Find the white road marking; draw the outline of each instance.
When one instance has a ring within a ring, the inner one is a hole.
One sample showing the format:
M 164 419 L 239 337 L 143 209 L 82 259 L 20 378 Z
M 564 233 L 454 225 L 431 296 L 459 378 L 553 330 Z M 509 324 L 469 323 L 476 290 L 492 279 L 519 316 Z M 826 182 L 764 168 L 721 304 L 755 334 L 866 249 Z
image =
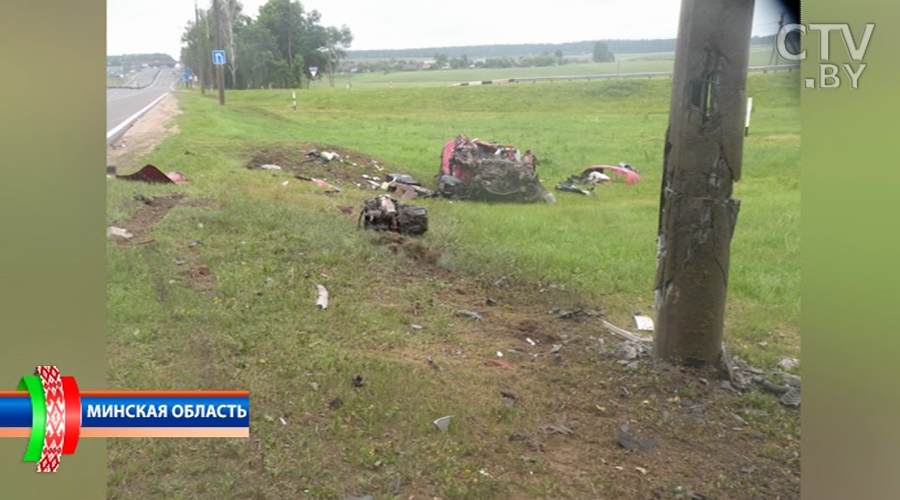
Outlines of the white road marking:
M 108 132 L 107 133 L 106 138 L 108 139 L 123 129 L 135 120 L 152 107 L 169 93 L 167 92 L 160 96 L 148 105 L 136 113 L 126 119 Z

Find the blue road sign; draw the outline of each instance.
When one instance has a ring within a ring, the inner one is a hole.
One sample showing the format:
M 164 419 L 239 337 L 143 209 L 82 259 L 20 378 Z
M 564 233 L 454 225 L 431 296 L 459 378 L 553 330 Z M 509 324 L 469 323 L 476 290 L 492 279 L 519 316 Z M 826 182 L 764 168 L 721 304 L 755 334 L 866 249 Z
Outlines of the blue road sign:
M 191 81 L 192 77 L 192 72 L 190 68 L 186 67 L 183 71 L 182 76 L 183 82 L 187 82 Z
M 212 50 L 212 61 L 214 65 L 226 65 L 226 54 L 224 50 Z

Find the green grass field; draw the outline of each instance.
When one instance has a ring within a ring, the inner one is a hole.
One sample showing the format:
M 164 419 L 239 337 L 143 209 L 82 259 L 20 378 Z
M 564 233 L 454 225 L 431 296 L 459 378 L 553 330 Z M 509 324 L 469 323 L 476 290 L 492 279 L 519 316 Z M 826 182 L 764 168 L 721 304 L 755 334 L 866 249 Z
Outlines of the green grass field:
M 665 424 L 650 410 L 673 404 L 660 380 L 632 385 L 633 399 L 612 406 L 607 400 L 625 375 L 589 348 L 564 347 L 571 357 L 564 367 L 542 357 L 512 373 L 480 364 L 495 351 L 523 345 L 524 333 L 558 340 L 602 335 L 596 323 L 564 324 L 546 318 L 550 306 L 602 309 L 610 322 L 629 328 L 636 309 L 652 314 L 660 175 L 671 80 L 655 79 L 460 87 L 434 86 L 435 81 L 388 89 L 372 79 L 370 88 L 298 91 L 298 111 L 290 109 L 290 90 L 228 92 L 226 107 L 217 106 L 215 95 L 180 92 L 179 130 L 139 162 L 186 173 L 192 181 L 186 186 L 166 187 L 109 181 L 107 222 L 127 228 L 131 214 L 143 208 L 134 195 L 163 196 L 176 192 L 203 203 L 183 202 L 152 228 L 153 244 L 130 248 L 108 245 L 110 388 L 249 389 L 252 395 L 252 440 L 147 441 L 114 440 L 110 446 L 110 498 L 340 498 L 370 494 L 378 498 L 632 498 L 649 487 L 691 486 L 726 499 L 773 498 L 774 476 L 730 478 L 729 467 L 750 459 L 794 470 L 800 419 L 758 393 L 728 402 L 770 416 L 749 419 L 759 441 L 723 438 L 692 423 Z M 743 203 L 732 246 L 726 342 L 741 357 L 770 370 L 782 356 L 799 356 L 800 274 L 800 118 L 797 73 L 749 76 L 747 93 L 755 99 L 752 130 L 744 145 L 743 178 L 734 190 Z M 443 142 L 459 134 L 531 148 L 539 158 L 539 173 L 547 188 L 593 164 L 627 162 L 641 169 L 642 184 L 601 186 L 590 198 L 556 191 L 556 206 L 415 200 L 429 210 L 431 229 L 412 249 L 433 258 L 424 264 L 388 251 L 374 236 L 355 229 L 359 203 L 374 193 L 356 188 L 345 179 L 402 171 L 432 187 Z M 377 158 L 384 173 L 361 165 L 323 176 L 341 181 L 342 192 L 326 197 L 320 188 L 287 175 L 244 168 L 262 150 L 299 164 L 302 146 L 335 146 Z M 605 440 L 627 419 L 661 432 L 674 427 L 706 444 L 681 448 L 673 438 L 660 459 L 623 455 Z M 532 453 L 506 438 L 520 429 L 535 429 L 562 412 L 587 420 L 578 440 L 550 441 L 536 463 L 521 458 Z M 619 478 L 611 463 L 650 468 L 647 487 Z M 526 396 L 515 411 L 496 407 L 501 388 Z M 322 312 L 314 307 L 316 283 L 329 287 L 332 306 Z M 470 322 L 453 314 L 458 307 L 485 311 L 484 322 Z M 452 432 L 435 434 L 432 419 L 454 414 Z M 718 481 L 690 472 L 687 463 L 716 470 Z M 673 394 L 697 399 L 704 389 L 685 384 Z M 193 272 L 202 267 L 212 271 L 214 282 L 200 286 Z M 348 380 L 362 373 L 367 385 L 356 391 Z M 512 284 L 508 289 L 487 285 L 506 275 Z M 431 355 L 442 369 L 434 370 L 422 360 Z M 402 495 L 393 493 L 396 478 L 401 477 Z M 337 397 L 344 403 L 340 410 L 328 410 Z M 597 417 L 597 407 L 619 418 Z M 485 296 L 500 304 L 486 309 Z
M 344 90 L 349 82 L 353 88 L 362 88 L 392 86 L 406 86 L 449 85 L 456 83 L 485 80 L 517 78 L 539 76 L 576 76 L 658 72 L 672 71 L 674 62 L 674 53 L 626 54 L 617 55 L 619 62 L 595 63 L 589 62 L 556 66 L 532 68 L 502 68 L 456 69 L 378 73 L 335 75 L 335 87 Z M 762 66 L 769 65 L 772 48 L 768 46 L 752 46 L 750 53 L 750 66 Z M 319 79 L 312 83 L 311 88 L 329 88 L 329 82 L 323 74 Z

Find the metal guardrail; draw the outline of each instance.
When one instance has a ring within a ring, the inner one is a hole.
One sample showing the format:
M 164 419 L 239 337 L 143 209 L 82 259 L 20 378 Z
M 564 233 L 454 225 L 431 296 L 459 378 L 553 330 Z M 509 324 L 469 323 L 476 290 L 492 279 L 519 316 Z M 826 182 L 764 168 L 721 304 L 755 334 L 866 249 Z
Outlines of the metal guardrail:
M 530 82 L 546 81 L 593 80 L 638 78 L 671 77 L 674 73 L 670 71 L 668 72 L 655 72 L 589 75 L 557 76 L 524 77 L 504 79 L 487 80 L 458 83 L 452 85 L 454 86 L 475 86 L 493 84 Z M 791 72 L 795 70 L 799 71 L 800 65 L 774 65 L 772 66 L 758 66 L 748 68 L 748 72 L 780 72 L 784 71 Z

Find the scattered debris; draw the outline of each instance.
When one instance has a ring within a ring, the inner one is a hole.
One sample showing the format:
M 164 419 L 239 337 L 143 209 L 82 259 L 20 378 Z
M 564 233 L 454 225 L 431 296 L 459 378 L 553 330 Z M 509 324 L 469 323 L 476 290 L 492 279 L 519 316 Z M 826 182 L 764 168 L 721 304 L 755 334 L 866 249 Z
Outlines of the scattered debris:
M 800 406 L 801 402 L 801 393 L 799 388 L 795 387 L 791 387 L 788 391 L 783 394 L 779 400 L 783 405 L 795 407 Z
M 591 195 L 593 188 L 590 188 L 590 190 L 578 187 L 578 184 L 581 184 L 580 179 L 573 177 L 569 177 L 568 179 L 558 184 L 555 189 L 559 191 L 568 192 L 579 194 L 587 196 Z
M 778 375 L 782 377 L 783 381 L 788 385 L 792 387 L 801 388 L 801 377 L 799 376 L 783 372 L 777 372 Z
M 456 315 L 464 316 L 468 317 L 474 320 L 481 320 L 484 318 L 479 313 L 465 309 L 461 309 L 456 311 Z
M 581 173 L 581 178 L 587 178 L 591 172 L 597 172 L 605 175 L 607 172 L 611 172 L 617 176 L 624 177 L 628 185 L 639 183 L 641 178 L 637 170 L 626 163 L 621 163 L 617 166 L 603 165 L 596 165 L 588 168 Z
M 782 386 L 774 383 L 767 379 L 760 377 L 755 377 L 753 380 L 761 385 L 765 390 L 769 392 L 780 396 L 788 392 L 791 388 L 788 386 Z
M 342 399 L 338 397 L 329 402 L 329 407 L 333 410 L 338 410 L 343 404 L 343 403 Z
M 113 226 L 109 226 L 107 230 L 107 237 L 116 237 L 123 238 L 127 240 L 130 240 L 135 236 L 126 229 Z
M 270 170 L 274 171 L 275 170 L 279 170 L 277 171 L 284 170 L 280 166 L 272 164 L 264 164 L 260 166 L 261 169 L 266 170 Z
M 799 366 L 800 364 L 800 360 L 796 358 L 785 358 L 778 362 L 778 366 L 785 370 L 790 370 Z
M 623 339 L 634 342 L 652 343 L 652 338 L 637 335 L 615 326 L 604 320 L 603 325 L 610 333 Z
M 400 476 L 396 476 L 398 477 L 395 477 L 391 484 L 391 490 L 393 495 L 399 495 L 402 485 L 402 480 Z
M 176 184 L 182 184 L 187 182 L 188 180 L 186 176 L 182 172 L 172 171 L 167 173 L 166 172 L 166 176 Z
M 496 359 L 488 359 L 485 364 L 498 366 L 509 370 L 513 370 L 513 367 L 503 361 Z
M 583 316 L 592 317 L 599 317 L 604 316 L 604 313 L 593 310 L 587 310 L 578 306 L 578 308 L 571 310 L 554 309 L 549 311 L 548 314 L 557 314 L 559 319 L 569 319 L 580 320 Z
M 326 288 L 322 285 L 316 285 L 318 293 L 318 297 L 316 301 L 316 305 L 321 309 L 326 309 L 328 306 L 329 293 Z
M 302 175 L 297 175 L 296 178 L 302 180 L 312 182 L 318 186 L 324 188 L 329 191 L 338 192 L 342 192 L 339 188 L 323 180 Z M 288 183 L 285 181 L 285 185 Z
M 532 436 L 525 432 L 520 430 L 509 436 L 508 440 L 511 442 L 516 441 L 524 441 L 529 448 L 534 451 L 544 451 L 544 448 L 542 444 L 534 439 Z
M 434 425 L 443 432 L 447 432 L 452 416 L 445 416 L 434 420 Z
M 421 235 L 427 232 L 428 226 L 427 210 L 423 207 L 404 205 L 387 196 L 380 196 L 364 202 L 358 221 L 358 228 L 361 224 L 365 229 L 373 229 L 377 231 L 391 231 L 406 235 Z
M 590 171 L 586 177 L 586 181 L 591 184 L 600 184 L 608 182 L 611 182 L 611 178 L 601 172 L 597 171 Z
M 115 177 L 119 179 L 152 183 L 179 184 L 187 182 L 186 176 L 178 172 L 174 172 L 164 173 L 155 166 L 148 164 L 137 172 L 126 176 L 118 175 Z
M 352 380 L 353 385 L 355 388 L 359 388 L 363 386 L 364 384 L 363 379 L 361 375 L 356 375 Z
M 386 177 L 388 182 L 394 183 L 394 182 L 411 186 L 416 186 L 421 185 L 415 181 L 413 177 L 407 174 L 388 174 Z
M 423 326 L 418 324 L 412 324 L 409 326 L 413 329 L 418 330 L 422 330 L 423 328 Z
M 502 402 L 508 407 L 512 408 L 515 404 L 517 400 L 517 396 L 513 393 L 508 391 L 501 391 L 500 393 Z
M 283 426 L 287 426 L 287 424 L 286 420 L 282 417 L 278 418 Z
M 634 317 L 636 325 L 638 330 L 647 331 L 654 331 L 654 323 L 652 318 L 648 316 L 644 315 L 635 315 Z
M 439 370 L 439 367 L 435 362 L 431 356 L 427 356 L 426 359 L 426 361 L 429 365 L 430 366 L 436 370 Z
M 632 451 L 639 450 L 646 452 L 652 451 L 658 444 L 656 440 L 640 438 L 629 434 L 629 425 L 622 425 L 619 430 L 618 443 L 624 448 Z
M 536 342 L 534 341 L 529 337 L 528 337 L 525 339 L 528 344 L 532 346 L 536 346 Z
M 543 199 L 550 203 L 555 203 L 555 198 L 541 184 L 536 171 L 538 160 L 529 148 L 523 155 L 516 147 L 470 139 L 462 134 L 444 143 L 439 172 L 437 177 L 439 194 L 445 197 L 459 199 L 471 198 L 476 199 L 510 199 L 531 202 Z
M 567 426 L 562 424 L 549 424 L 541 427 L 541 431 L 542 430 L 547 433 L 552 434 L 572 435 L 574 431 Z

